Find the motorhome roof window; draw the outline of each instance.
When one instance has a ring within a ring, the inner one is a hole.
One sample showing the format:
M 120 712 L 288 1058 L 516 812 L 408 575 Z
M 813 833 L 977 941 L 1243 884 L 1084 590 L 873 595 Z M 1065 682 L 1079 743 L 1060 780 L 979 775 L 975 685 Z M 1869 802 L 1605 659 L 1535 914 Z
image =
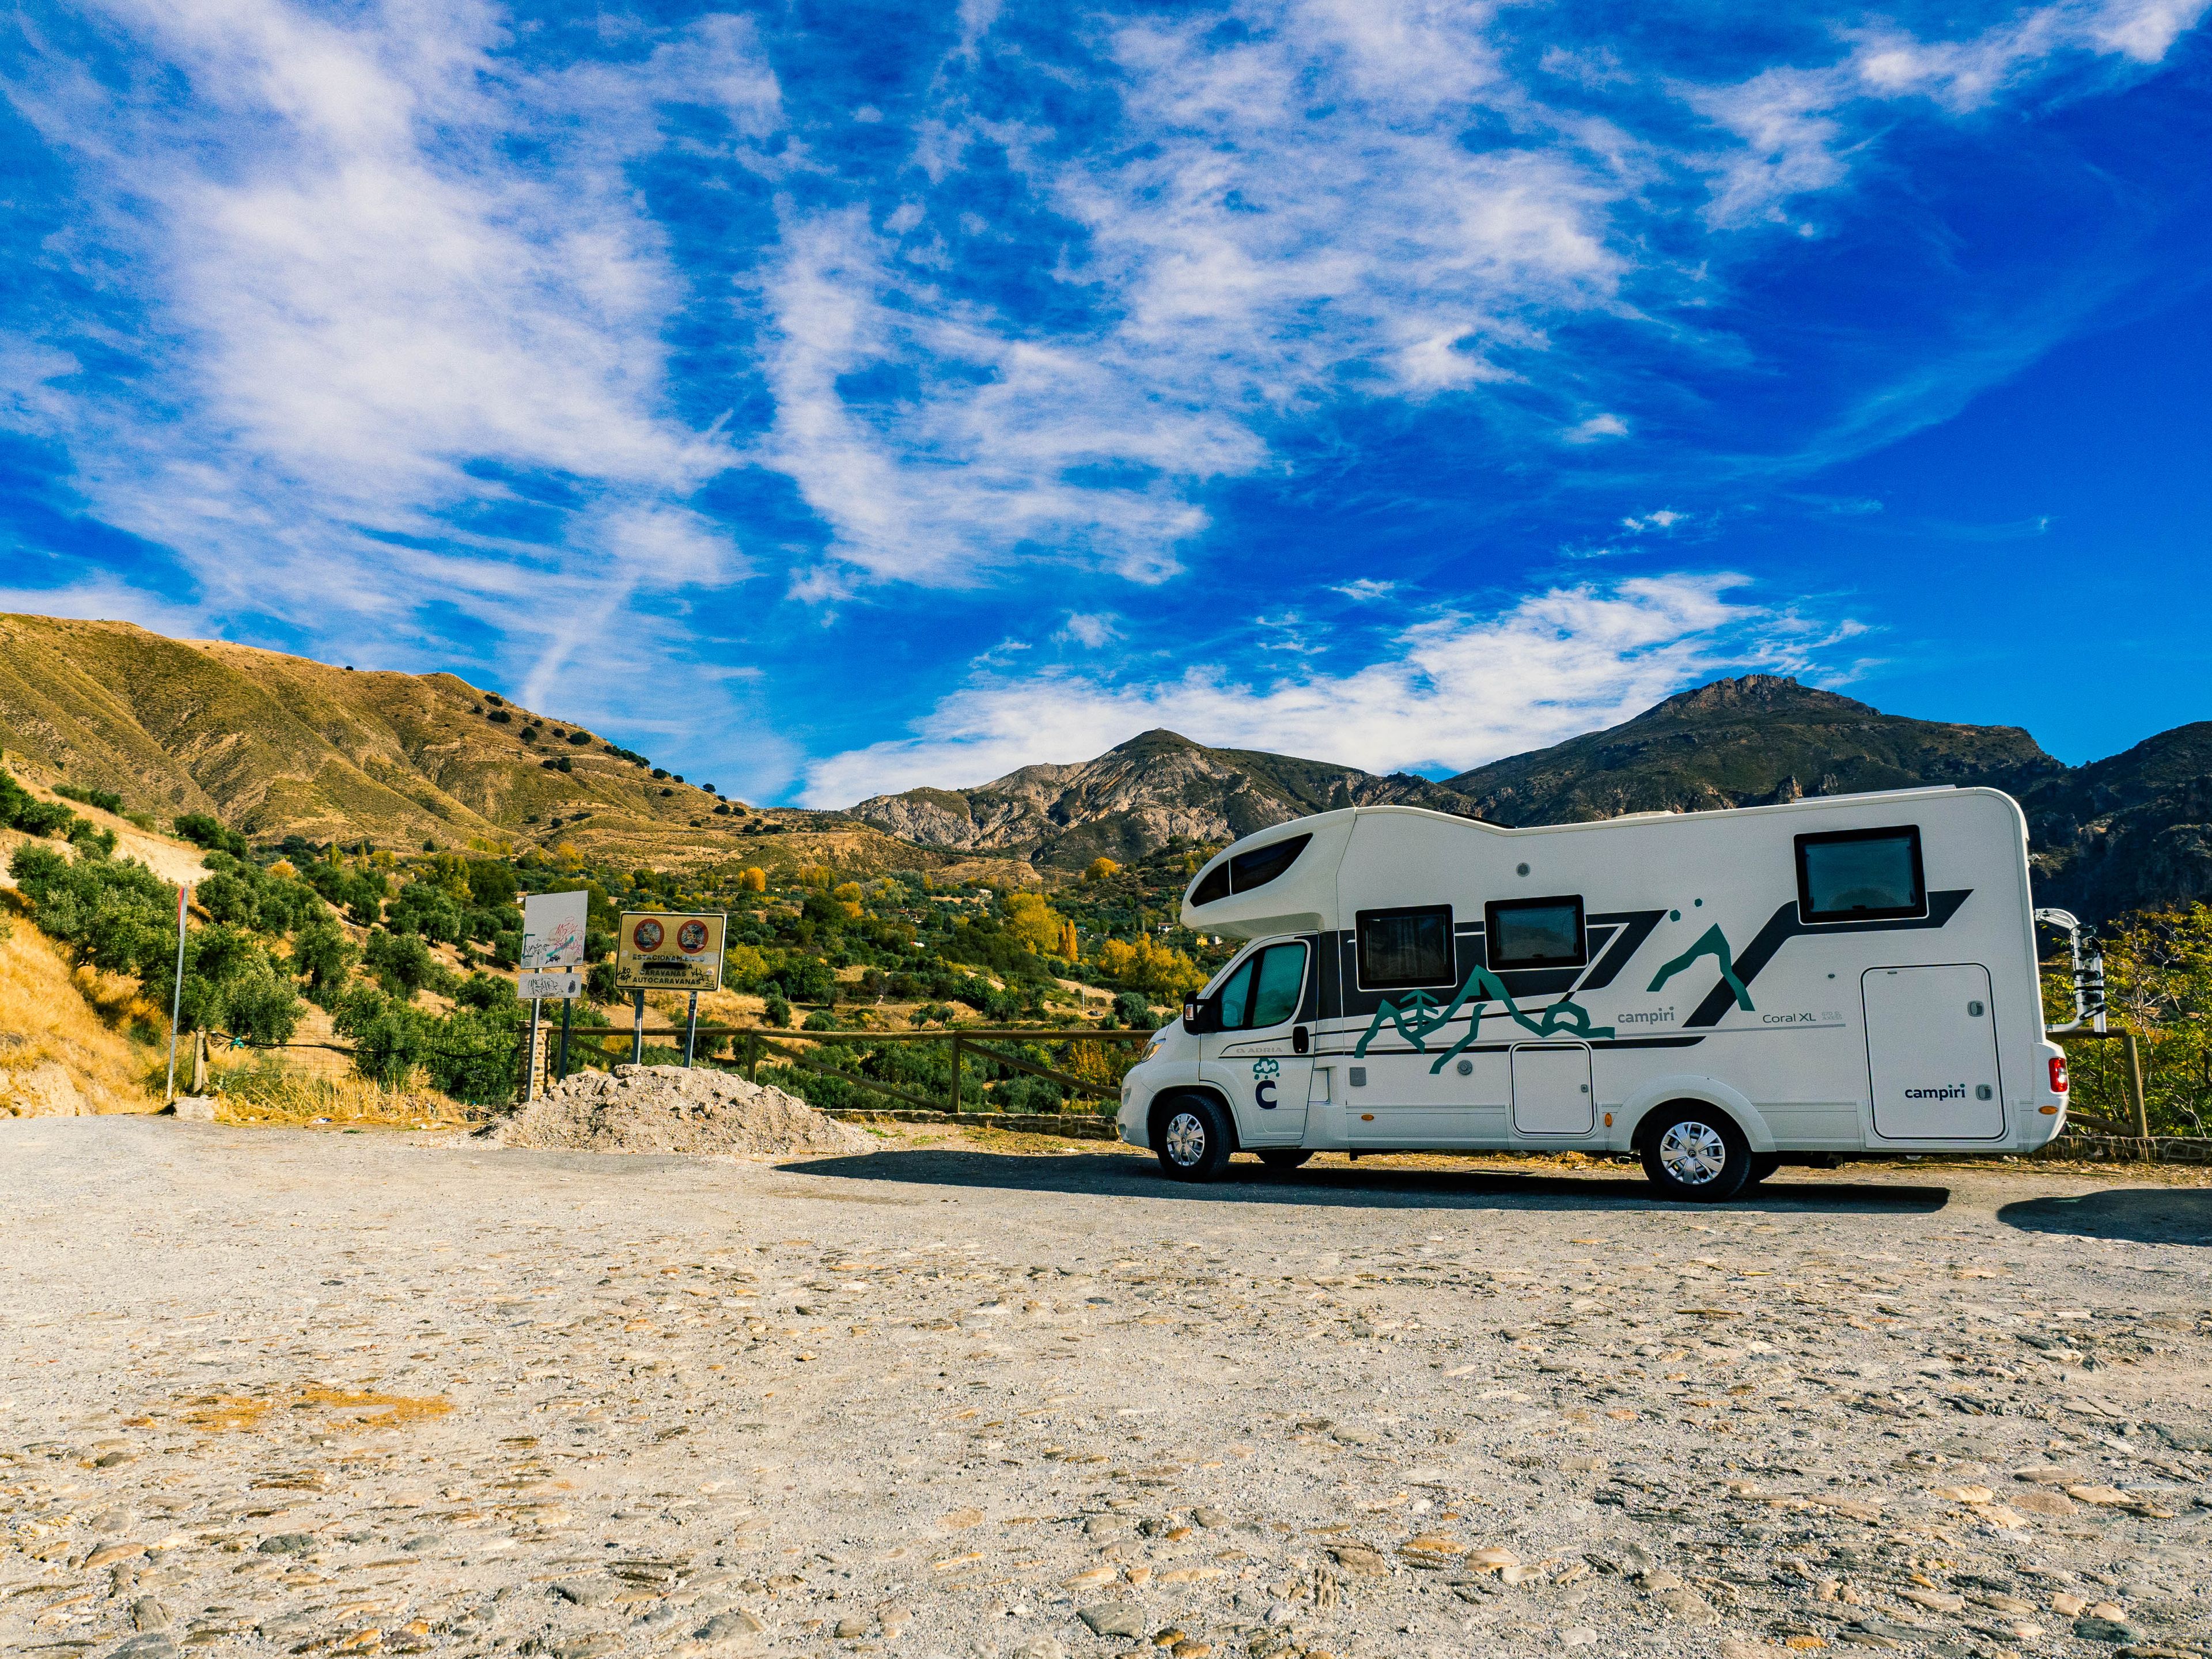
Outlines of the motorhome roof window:
M 1448 985 L 1457 982 L 1451 907 L 1408 907 L 1358 912 L 1356 921 L 1358 968 L 1361 988 L 1372 990 Z
M 1305 975 L 1307 950 L 1304 943 L 1288 943 L 1267 946 L 1238 966 L 1218 993 L 1222 1030 L 1261 1029 L 1282 1024 L 1293 1018 L 1298 1006 Z
M 1588 963 L 1583 906 L 1581 896 L 1562 896 L 1533 899 L 1489 902 L 1486 907 L 1486 963 L 1492 970 L 1580 967 Z
M 1232 890 L 1241 895 L 1275 880 L 1291 867 L 1310 841 L 1310 835 L 1299 835 L 1237 854 L 1228 860 Z
M 1796 836 L 1796 842 L 1800 921 L 1806 924 L 1922 917 L 1928 912 L 1919 831 L 1914 825 Z
M 1212 903 L 1231 895 L 1250 891 L 1275 880 L 1291 866 L 1311 840 L 1310 835 L 1297 835 L 1237 854 L 1209 871 L 1193 890 L 1188 902 L 1194 907 Z

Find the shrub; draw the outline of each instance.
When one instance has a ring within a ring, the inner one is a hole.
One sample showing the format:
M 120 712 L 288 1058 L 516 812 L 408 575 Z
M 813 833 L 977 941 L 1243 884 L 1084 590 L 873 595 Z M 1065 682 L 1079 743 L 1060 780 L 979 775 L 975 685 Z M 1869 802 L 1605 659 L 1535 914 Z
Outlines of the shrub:
M 118 793 L 88 787 L 64 784 L 56 787 L 55 793 L 120 817 L 124 810 L 123 798 Z
M 1139 994 L 1125 991 L 1116 995 L 1113 1006 L 1114 1016 L 1123 1024 L 1133 1030 L 1154 1030 L 1157 1023 L 1147 999 Z
M 73 827 L 82 823 L 88 830 L 91 826 L 64 805 L 38 800 L 19 785 L 10 774 L 0 769 L 0 827 L 12 828 L 30 835 L 46 836 L 71 836 Z
M 173 828 L 178 836 L 210 850 L 222 852 L 240 860 L 250 858 L 251 848 L 244 836 L 209 815 L 192 813 L 180 816 L 174 820 Z
M 793 1012 L 790 1003 L 781 995 L 772 992 L 765 1000 L 764 1021 L 770 1026 L 781 1029 L 790 1026 Z
M 422 988 L 446 989 L 451 983 L 451 975 L 431 954 L 422 938 L 415 934 L 389 933 L 380 928 L 371 930 L 362 953 L 363 966 L 391 995 L 410 1000 Z

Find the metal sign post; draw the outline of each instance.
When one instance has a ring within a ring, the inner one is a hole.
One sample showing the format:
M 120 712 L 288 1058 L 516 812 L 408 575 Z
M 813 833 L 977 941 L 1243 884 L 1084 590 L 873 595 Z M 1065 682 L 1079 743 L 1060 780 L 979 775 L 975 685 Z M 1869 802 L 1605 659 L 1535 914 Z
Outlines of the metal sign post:
M 688 990 L 690 994 L 684 1064 L 689 1067 L 693 1063 L 699 993 L 720 988 L 726 927 L 725 913 L 629 912 L 623 915 L 617 944 L 616 982 L 618 988 L 631 990 L 636 997 L 636 1036 L 634 1040 L 634 1063 L 641 1063 L 646 990 Z
M 531 1000 L 530 1048 L 525 1097 L 528 1101 L 537 1097 L 541 1073 L 540 1030 L 543 1000 L 550 997 L 562 1000 L 563 1007 L 561 1074 L 565 1079 L 570 1000 L 580 993 L 588 919 L 589 893 L 580 890 L 568 892 L 526 895 L 524 900 L 524 934 L 517 985 L 518 994 Z
M 190 884 L 180 885 L 178 911 L 178 942 L 173 1000 L 172 1028 L 168 1048 L 167 1079 L 165 1087 L 165 1101 L 173 1103 L 175 1097 L 174 1081 L 178 1028 L 180 1018 L 182 975 L 184 968 L 186 920 Z
M 531 1004 L 531 1018 L 524 1097 L 526 1104 L 537 1097 L 539 1073 L 539 1026 L 542 1000 L 532 997 Z

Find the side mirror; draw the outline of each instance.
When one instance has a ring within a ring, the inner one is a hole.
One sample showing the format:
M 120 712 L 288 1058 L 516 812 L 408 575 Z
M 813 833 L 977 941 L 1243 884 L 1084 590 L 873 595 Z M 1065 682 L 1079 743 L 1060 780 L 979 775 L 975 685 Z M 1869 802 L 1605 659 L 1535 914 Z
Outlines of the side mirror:
M 1303 1055 L 1310 1053 L 1310 1042 L 1309 1029 L 1303 1024 L 1294 1027 L 1292 1034 L 1293 1050 L 1295 1054 Z
M 1194 1035 L 1207 1034 L 1219 1030 L 1219 1010 L 1218 1001 L 1193 994 L 1186 996 L 1182 1017 L 1186 1030 Z

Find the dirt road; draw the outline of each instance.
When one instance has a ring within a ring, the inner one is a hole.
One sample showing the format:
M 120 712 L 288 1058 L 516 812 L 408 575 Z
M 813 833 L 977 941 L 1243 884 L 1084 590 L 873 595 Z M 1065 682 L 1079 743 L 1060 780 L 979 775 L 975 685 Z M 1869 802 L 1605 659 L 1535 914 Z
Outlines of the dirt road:
M 2212 1556 L 2212 1188 L 2019 1165 L 1784 1175 L 1753 1200 L 1713 1211 L 1657 1207 L 1625 1173 L 1317 1168 L 1174 1188 L 1126 1152 L 1001 1151 L 910 1135 L 868 1157 L 785 1165 L 495 1149 L 428 1136 L 300 1133 L 115 1118 L 0 1122 L 0 1643 L 8 1654 L 330 1653 L 1101 1655 L 1745 1655 L 1845 1645 L 1939 1655 L 2203 1651 Z

